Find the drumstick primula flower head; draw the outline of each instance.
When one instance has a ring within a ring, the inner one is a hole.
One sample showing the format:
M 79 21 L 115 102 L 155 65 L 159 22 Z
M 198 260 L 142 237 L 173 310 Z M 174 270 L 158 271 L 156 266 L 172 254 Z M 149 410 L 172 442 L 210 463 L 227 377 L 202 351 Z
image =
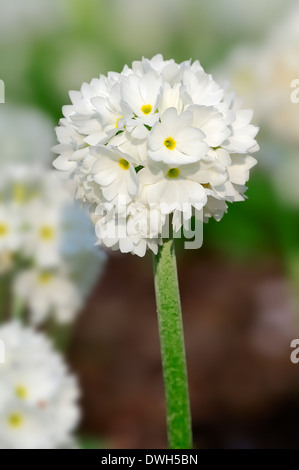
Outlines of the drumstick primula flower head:
M 197 61 L 189 60 L 178 64 L 173 60 L 164 60 L 160 54 L 150 59 L 132 62 L 131 67 L 125 66 L 121 73 L 110 72 L 82 85 L 81 90 L 69 92 L 72 104 L 63 108 L 64 116 L 56 130 L 59 143 L 53 150 L 59 155 L 53 163 L 57 169 L 68 173 L 74 184 L 77 198 L 87 205 L 100 244 L 144 257 L 148 248 L 156 254 L 163 241 L 165 227 L 171 223 L 176 231 L 182 226 L 191 225 L 191 219 L 194 214 L 206 222 L 211 216 L 219 221 L 227 210 L 227 202 L 243 201 L 250 170 L 257 162 L 251 155 L 259 149 L 255 138 L 259 129 L 251 124 L 253 111 L 242 109 L 240 102 L 232 93 L 222 89 Z

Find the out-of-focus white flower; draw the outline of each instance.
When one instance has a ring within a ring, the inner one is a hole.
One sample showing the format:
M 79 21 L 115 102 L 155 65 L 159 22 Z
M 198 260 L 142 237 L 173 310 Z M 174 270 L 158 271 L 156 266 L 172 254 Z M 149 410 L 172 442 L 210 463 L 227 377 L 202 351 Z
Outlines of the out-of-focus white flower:
M 80 92 L 70 92 L 72 104 L 63 108 L 64 117 L 56 131 L 60 144 L 54 149 L 59 155 L 53 164 L 57 169 L 68 172 L 77 188 L 76 196 L 88 204 L 91 217 L 95 224 L 99 243 L 124 252 L 131 252 L 143 256 L 147 247 L 155 252 L 162 238 L 163 226 L 167 221 L 165 216 L 178 211 L 184 214 L 184 224 L 189 223 L 194 212 L 203 209 L 203 216 L 205 220 L 212 216 L 219 220 L 227 208 L 226 202 L 243 201 L 250 168 L 257 162 L 249 154 L 259 150 L 255 139 L 258 129 L 251 124 L 252 111 L 242 109 L 232 93 L 226 93 L 202 67 L 198 61 L 187 61 L 179 64 L 158 55 L 150 59 L 133 62 L 132 67 L 125 66 L 121 73 L 110 73 L 82 85 Z M 146 222 L 153 207 L 160 215 L 160 231 L 155 233 L 148 229 Z M 178 229 L 177 215 L 172 227 Z M 209 200 L 209 208 L 204 209 Z
M 41 112 L 34 109 L 22 108 L 7 104 L 0 108 L 0 189 L 14 182 L 25 181 L 29 182 L 40 177 L 50 163 L 51 155 L 51 147 L 54 141 L 51 120 Z
M 61 241 L 63 233 L 62 208 L 60 204 L 50 205 L 46 202 L 38 199 L 33 201 L 26 208 L 28 224 L 28 229 L 26 233 L 26 240 L 24 246 L 24 251 L 27 256 L 35 259 L 37 264 L 42 267 L 50 267 L 59 264 L 61 256 Z
M 58 0 L 54 0 L 50 2 L 46 0 L 27 0 L 26 3 L 19 0 L 13 0 L 8 3 L 4 0 L 0 0 L 0 9 L 1 13 L 0 20 L 0 35 L 1 39 L 14 39 L 19 36 L 29 36 L 36 32 L 40 32 L 49 29 L 57 28 L 57 26 L 65 17 L 65 9 L 62 2 Z
M 82 299 L 75 283 L 71 281 L 69 273 L 66 272 L 65 265 L 58 269 L 52 270 L 28 269 L 16 276 L 13 288 L 15 298 L 19 299 L 29 310 L 31 323 L 35 325 L 43 323 L 48 317 L 53 316 L 58 323 L 68 323 L 74 320 L 75 317 L 82 305 Z
M 30 196 L 30 188 L 23 188 L 25 192 L 19 203 L 0 205 L 0 252 L 2 256 L 10 254 L 17 254 L 27 268 L 22 267 L 22 271 L 17 275 L 14 284 L 14 293 L 22 302 L 29 312 L 29 317 L 34 324 L 40 324 L 52 316 L 60 323 L 72 322 L 82 307 L 85 299 L 100 273 L 105 263 L 105 256 L 100 249 L 94 246 L 96 240 L 91 223 L 83 210 L 71 200 L 69 195 L 63 188 L 60 181 L 50 172 L 44 174 L 39 191 Z M 87 262 L 88 271 L 94 275 L 80 276 L 80 271 Z
M 290 87 L 293 80 L 299 78 L 299 64 L 298 60 L 299 50 L 299 31 L 298 27 L 299 17 L 299 8 L 297 2 L 294 6 L 280 22 L 272 28 L 265 41 L 257 47 L 248 45 L 239 46 L 233 50 L 227 60 L 217 72 L 218 75 L 226 75 L 231 81 L 235 89 L 244 99 L 247 106 L 254 108 L 257 120 L 273 137 L 282 139 L 287 143 L 299 144 L 298 121 L 298 105 L 291 102 L 291 94 L 294 90 Z
M 250 3 L 245 0 L 240 0 L 236 2 L 233 0 L 218 0 L 216 9 L 214 2 L 206 2 L 201 5 L 202 9 L 207 21 L 213 25 L 219 33 L 231 34 L 242 33 L 240 34 L 252 33 L 256 34 L 262 32 L 272 23 L 274 19 L 279 17 L 292 2 L 294 0 L 263 0 L 262 2 L 258 0 L 252 0 Z
M 22 326 L 17 321 L 0 326 L 0 337 L 5 342 L 6 362 L 0 367 L 0 449 L 54 449 L 60 447 L 69 440 L 77 425 L 80 415 L 78 405 L 79 391 L 76 379 L 69 372 L 60 355 L 55 352 L 49 340 L 42 335 Z
M 227 75 L 238 93 L 243 96 L 247 106 L 255 109 L 256 119 L 263 129 L 263 151 L 260 156 L 260 162 L 264 167 L 272 180 L 279 195 L 285 203 L 298 206 L 298 186 L 297 182 L 298 166 L 298 151 L 299 135 L 298 128 L 299 104 L 291 98 L 298 96 L 298 86 L 295 80 L 299 78 L 299 31 L 298 27 L 299 17 L 299 7 L 295 1 L 293 7 L 287 10 L 276 25 L 269 32 L 264 42 L 257 47 L 248 45 L 239 46 L 231 52 L 229 57 L 216 73 L 220 75 Z
M 21 247 L 23 235 L 22 230 L 22 217 L 20 218 L 21 214 L 17 211 L 14 204 L 6 204 L 2 203 L 0 206 L 0 253 L 14 253 Z
M 96 239 L 92 225 L 84 210 L 75 202 L 65 187 L 67 182 L 57 179 L 57 172 L 48 169 L 52 142 L 52 126 L 43 115 L 34 111 L 5 105 L 0 112 L 0 275 L 11 269 L 15 275 L 20 274 L 16 283 L 18 293 L 29 313 L 29 317 L 35 323 L 41 323 L 53 315 L 58 322 L 71 322 L 82 307 L 86 298 L 97 279 L 105 263 L 105 254 L 95 245 Z M 75 154 L 77 161 L 81 158 L 81 142 L 82 136 L 66 125 L 62 127 L 60 135 L 62 143 L 58 149 L 67 156 Z M 97 197 L 97 186 L 94 190 L 95 183 L 86 179 L 84 189 Z M 88 275 L 83 275 L 79 270 L 88 265 Z M 97 159 L 89 155 L 92 161 Z

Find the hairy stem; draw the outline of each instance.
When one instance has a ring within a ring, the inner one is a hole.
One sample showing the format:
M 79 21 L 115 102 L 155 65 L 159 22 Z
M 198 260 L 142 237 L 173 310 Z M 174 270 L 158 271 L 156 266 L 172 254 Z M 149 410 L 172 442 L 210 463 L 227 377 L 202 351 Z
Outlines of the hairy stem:
M 158 318 L 160 338 L 166 402 L 168 435 L 169 445 L 171 449 L 192 449 L 192 434 L 187 372 L 181 309 L 174 245 L 172 238 L 164 241 L 157 254 L 154 259 L 154 266 L 155 286 Z

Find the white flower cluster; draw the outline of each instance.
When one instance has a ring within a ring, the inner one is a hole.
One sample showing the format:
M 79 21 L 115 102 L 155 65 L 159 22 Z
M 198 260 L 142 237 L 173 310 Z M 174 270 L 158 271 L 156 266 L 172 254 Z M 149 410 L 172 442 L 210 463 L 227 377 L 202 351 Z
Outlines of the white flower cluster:
M 42 180 L 34 187 L 31 182 L 29 186 L 23 183 L 16 183 L 10 186 L 11 192 L 0 204 L 0 256 L 2 260 L 2 271 L 14 268 L 15 277 L 13 287 L 14 296 L 18 298 L 29 310 L 31 323 L 38 324 L 44 322 L 50 315 L 54 316 L 59 323 L 66 323 L 72 321 L 81 308 L 85 297 L 93 284 L 96 277 L 103 265 L 105 257 L 101 251 L 93 247 L 94 239 L 88 218 L 82 209 L 76 207 L 55 176 L 51 171 L 44 173 Z M 91 271 L 87 278 L 82 279 L 81 268 L 84 257 L 88 259 Z
M 53 449 L 68 446 L 79 420 L 79 410 L 78 406 L 79 390 L 76 380 L 69 372 L 66 365 L 60 355 L 55 352 L 49 340 L 41 334 L 35 333 L 32 329 L 23 327 L 17 321 L 0 326 L 0 337 L 5 345 L 5 363 L 0 365 L 0 449 Z
M 10 270 L 13 275 L 13 296 L 29 311 L 31 323 L 38 324 L 43 322 L 52 314 L 60 324 L 72 321 L 81 308 L 85 298 L 92 287 L 104 264 L 105 257 L 102 251 L 94 247 L 95 237 L 92 224 L 85 212 L 74 202 L 53 170 L 46 169 L 50 160 L 51 134 L 52 126 L 42 115 L 32 110 L 13 108 L 7 105 L 0 112 L 0 207 L 0 276 L 5 274 Z M 84 276 L 82 270 L 87 264 L 90 268 Z M 16 124 L 20 131 L 14 138 Z
M 169 214 L 173 214 L 172 223 L 175 231 L 189 223 L 194 212 L 201 211 L 204 222 L 211 217 L 219 220 L 227 209 L 226 202 L 243 201 L 250 170 L 257 161 L 248 154 L 259 150 L 255 139 L 258 129 L 250 124 L 253 111 L 240 109 L 240 105 L 233 94 L 226 93 L 203 69 L 198 61 L 187 61 L 179 64 L 158 55 L 149 60 L 145 58 L 140 61 L 133 62 L 132 67 L 125 66 L 121 73 L 109 73 L 82 85 L 81 91 L 70 91 L 72 105 L 63 107 L 64 117 L 56 130 L 59 143 L 54 149 L 59 155 L 54 162 L 55 167 L 72 175 L 76 188 L 77 197 L 89 205 L 90 215 L 95 224 L 98 243 L 125 252 L 131 252 L 143 257 L 148 247 L 155 253 L 162 242 L 162 230 L 168 223 Z

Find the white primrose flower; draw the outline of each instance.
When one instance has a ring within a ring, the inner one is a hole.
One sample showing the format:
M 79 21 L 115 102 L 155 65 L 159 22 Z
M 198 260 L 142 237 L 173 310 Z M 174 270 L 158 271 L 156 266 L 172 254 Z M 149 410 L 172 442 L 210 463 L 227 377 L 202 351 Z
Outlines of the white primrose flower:
M 0 203 L 0 254 L 7 253 L 15 253 L 20 247 L 22 245 L 23 239 L 22 225 L 23 219 L 15 204 L 8 204 Z
M 180 79 L 179 74 L 181 69 L 180 65 L 175 63 L 173 59 L 168 60 L 164 60 L 162 54 L 158 54 L 151 59 L 148 59 L 143 57 L 141 61 L 134 61 L 132 64 L 132 68 L 133 72 L 137 75 L 142 76 L 149 72 L 154 72 L 157 78 L 161 76 L 165 81 L 170 83 L 174 83 Z
M 76 167 L 76 162 L 83 160 L 85 156 L 88 151 L 88 144 L 84 141 L 84 137 L 76 131 L 70 122 L 66 119 L 61 119 L 60 126 L 55 129 L 57 137 L 60 143 L 54 147 L 53 146 L 53 151 L 61 155 L 55 160 L 55 168 L 59 170 L 66 171 L 73 171 Z
M 52 315 L 58 323 L 64 324 L 73 321 L 76 315 L 82 306 L 82 299 L 75 283 L 71 281 L 70 276 L 63 265 L 59 268 L 54 270 L 44 270 L 33 268 L 22 271 L 15 278 L 13 287 L 14 295 L 21 303 L 29 309 L 30 321 L 33 325 L 39 325 Z
M 122 152 L 115 147 L 111 147 L 100 145 L 98 145 L 91 150 L 92 154 L 96 159 L 91 170 L 92 174 L 94 174 L 94 181 L 101 187 L 103 195 L 107 201 L 111 201 L 118 196 L 127 197 L 131 199 L 135 196 L 138 190 L 138 179 L 134 167 L 135 160 L 129 155 Z
M 252 111 L 242 109 L 238 100 L 215 82 L 212 76 L 205 72 L 199 62 L 186 61 L 178 64 L 173 60 L 164 60 L 161 54 L 151 58 L 133 62 L 131 68 L 126 65 L 120 74 L 110 72 L 107 77 L 101 76 L 82 86 L 80 92 L 71 92 L 72 105 L 63 108 L 67 123 L 63 120 L 60 125 L 69 128 L 68 133 L 76 136 L 71 146 L 67 136 L 67 147 L 55 147 L 59 155 L 53 164 L 66 173 L 70 171 L 77 190 L 76 197 L 88 204 L 90 215 L 96 229 L 98 244 L 143 256 L 147 249 L 157 252 L 170 216 L 175 230 L 183 223 L 184 227 L 189 224 L 194 213 L 204 212 L 200 219 L 207 221 L 210 216 L 219 221 L 228 208 L 226 203 L 244 200 L 249 171 L 257 161 L 250 155 L 258 150 L 255 137 L 259 129 L 251 124 Z M 152 211 L 159 215 L 160 221 L 156 226 L 157 230 L 148 229 L 148 220 Z M 64 146 L 63 137 L 57 129 L 59 142 Z M 182 214 L 183 222 L 178 222 Z
M 147 72 L 144 76 L 140 77 L 134 74 L 130 74 L 128 77 L 124 77 L 121 83 L 121 95 L 123 111 L 126 115 L 131 114 L 137 116 L 140 122 L 146 125 L 151 126 L 159 120 L 158 108 L 160 103 L 162 87 L 163 82 L 161 77 L 157 77 L 153 72 Z
M 206 156 L 209 148 L 207 144 L 203 141 L 205 134 L 199 129 L 192 127 L 193 117 L 191 113 L 186 111 L 177 116 L 176 108 L 170 108 L 161 115 L 161 122 L 154 125 L 151 132 L 148 137 L 148 154 L 151 159 L 157 161 L 161 161 L 168 164 L 178 165 L 182 164 L 193 163 Z
M 60 249 L 63 229 L 62 213 L 63 214 L 61 205 L 54 204 L 53 205 L 39 199 L 30 202 L 26 208 L 28 227 L 26 234 L 24 246 L 24 252 L 27 256 L 35 259 L 37 264 L 42 267 L 53 266 L 59 264 L 61 251 Z
M 119 250 L 124 253 L 130 252 L 143 257 L 148 249 L 157 255 L 158 247 L 162 243 L 161 236 L 162 229 L 165 222 L 165 215 L 162 214 L 160 206 L 156 204 L 149 205 L 143 202 L 141 198 L 138 202 L 131 201 L 126 208 L 122 203 L 115 206 L 112 204 L 103 204 L 98 206 L 94 215 L 95 227 L 96 233 L 99 239 L 98 243 L 114 250 Z
M 114 83 L 109 92 L 108 96 L 98 96 L 91 99 L 91 103 L 95 109 L 98 113 L 100 122 L 104 131 L 108 132 L 113 130 L 112 134 L 116 132 L 115 129 L 119 128 L 122 122 L 121 121 L 123 117 L 123 112 L 121 104 L 121 95 L 120 82 Z
M 11 322 L 0 327 L 0 336 L 5 344 L 6 360 L 0 369 L 0 449 L 57 449 L 61 447 L 72 439 L 72 434 L 77 426 L 80 415 L 78 404 L 79 390 L 75 377 L 71 375 L 61 356 L 55 352 L 49 340 L 41 334 L 35 332 L 30 328 L 21 326 L 19 322 Z
M 48 169 L 52 142 L 53 127 L 41 113 L 28 109 L 5 106 L 0 113 L 0 276 L 10 271 L 17 287 L 18 295 L 28 313 L 28 319 L 35 324 L 40 324 L 52 317 L 59 323 L 71 322 L 81 310 L 84 302 L 99 276 L 105 264 L 105 253 L 95 246 L 96 238 L 93 226 L 86 213 L 74 200 L 65 187 L 69 185 L 68 178 L 61 182 L 57 177 L 57 172 Z M 100 186 L 91 179 L 90 168 L 96 159 L 89 153 L 89 146 L 84 142 L 84 138 L 72 125 L 66 117 L 59 128 L 58 133 L 61 142 L 58 150 L 63 153 L 60 159 L 61 167 L 70 175 L 70 163 L 72 167 L 73 177 L 72 185 L 79 180 L 84 192 L 89 196 L 89 203 L 94 200 L 98 205 L 101 192 Z M 81 268 L 88 265 L 88 276 Z M 74 171 L 80 164 L 80 173 Z M 69 157 L 74 158 L 74 162 L 69 161 Z
M 148 204 L 160 204 L 161 212 L 165 214 L 169 214 L 175 210 L 182 210 L 191 206 L 195 207 L 199 210 L 203 207 L 207 199 L 205 188 L 198 182 L 199 164 L 182 165 L 175 167 L 169 165 L 153 162 L 148 167 L 141 170 L 139 178 L 144 187 L 145 196 Z
M 109 144 L 117 148 L 124 153 L 131 155 L 132 159 L 133 157 L 137 163 L 142 165 L 148 158 L 147 140 L 148 134 L 148 130 L 142 125 L 136 125 L 136 120 L 126 120 L 126 127 L 123 131 L 119 133 L 110 140 Z
M 51 174 L 44 176 L 43 185 L 43 193 L 18 207 L 18 216 L 22 214 L 24 222 L 24 229 L 22 233 L 22 245 L 18 247 L 18 252 L 29 267 L 16 275 L 14 286 L 15 294 L 28 309 L 30 321 L 35 324 L 43 323 L 52 315 L 58 323 L 67 323 L 73 321 L 83 306 L 84 300 L 93 286 L 105 263 L 105 255 L 94 245 L 96 240 L 91 223 L 84 210 L 72 201 L 68 193 L 61 187 L 61 183 Z M 93 276 L 81 276 L 81 268 L 88 263 L 89 271 Z

